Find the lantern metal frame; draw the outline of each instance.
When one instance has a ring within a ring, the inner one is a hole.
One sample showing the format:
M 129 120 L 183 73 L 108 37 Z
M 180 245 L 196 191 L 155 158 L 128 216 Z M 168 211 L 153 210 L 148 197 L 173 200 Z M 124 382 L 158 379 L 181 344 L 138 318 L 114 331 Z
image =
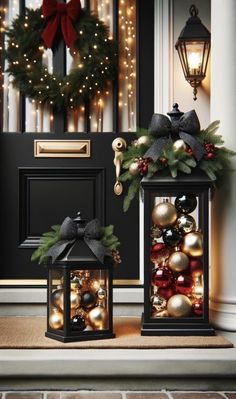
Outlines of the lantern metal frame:
M 202 23 L 198 15 L 198 11 L 195 5 L 192 5 L 189 10 L 191 16 L 187 21 L 185 26 L 181 32 L 175 45 L 175 47 L 178 53 L 183 71 L 185 78 L 188 82 L 193 88 L 194 100 L 198 99 L 197 98 L 197 88 L 201 83 L 206 76 L 207 65 L 208 63 L 211 44 L 210 46 L 211 35 L 209 31 Z M 202 56 L 199 68 L 192 71 L 190 67 L 187 52 L 187 46 L 191 45 L 202 44 Z
M 141 182 L 141 193 L 144 209 L 144 298 L 144 312 L 142 316 L 142 324 L 141 335 L 215 335 L 214 330 L 209 323 L 209 229 L 209 204 L 211 192 L 211 182 L 205 174 L 193 174 L 190 176 L 184 174 L 174 179 L 170 177 L 156 176 L 150 178 L 143 178 Z M 150 270 L 151 266 L 150 255 L 150 249 L 152 244 L 150 233 L 152 224 L 151 219 L 151 215 L 153 207 L 153 198 L 157 196 L 165 198 L 176 196 L 181 193 L 192 193 L 198 197 L 198 217 L 199 227 L 203 235 L 203 258 L 202 256 L 204 289 L 203 295 L 204 310 L 202 316 L 177 318 L 173 317 L 151 317 L 150 289 L 151 285 L 151 275 Z
M 91 340 L 114 338 L 116 336 L 113 332 L 113 301 L 112 297 L 113 267 L 113 260 L 110 256 L 105 256 L 103 264 L 94 256 L 92 252 L 82 239 L 76 241 L 74 245 L 69 250 L 65 256 L 53 263 L 48 263 L 47 266 L 48 271 L 47 286 L 47 331 L 45 332 L 45 336 L 63 342 L 69 342 Z M 71 273 L 76 270 L 83 271 L 100 271 L 105 272 L 106 280 L 107 299 L 106 307 L 108 315 L 107 324 L 107 328 L 101 329 L 103 330 L 73 331 L 71 324 L 71 309 L 70 304 L 71 282 Z M 51 296 L 53 283 L 52 278 L 53 270 L 62 276 L 63 300 L 63 327 L 60 329 L 55 329 L 51 327 L 49 321 L 51 309 Z

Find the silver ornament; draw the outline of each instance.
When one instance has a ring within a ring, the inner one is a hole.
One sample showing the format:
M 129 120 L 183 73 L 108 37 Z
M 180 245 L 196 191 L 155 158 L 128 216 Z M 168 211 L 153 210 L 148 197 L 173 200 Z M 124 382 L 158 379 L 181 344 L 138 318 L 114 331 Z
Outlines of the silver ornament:
M 133 176 L 137 176 L 139 173 L 139 167 L 138 162 L 134 161 L 136 162 L 132 162 L 129 167 L 129 173 Z
M 151 299 L 151 303 L 154 308 L 159 312 L 165 309 L 167 304 L 167 302 L 164 298 L 157 294 L 157 295 L 152 296 Z
M 186 234 L 191 232 L 195 230 L 196 228 L 196 224 L 195 220 L 192 216 L 187 214 L 185 215 L 183 214 L 178 217 L 176 224 L 179 229 L 184 233 Z
M 102 300 L 106 298 L 106 290 L 104 288 L 100 287 L 97 292 L 97 295 L 100 300 Z

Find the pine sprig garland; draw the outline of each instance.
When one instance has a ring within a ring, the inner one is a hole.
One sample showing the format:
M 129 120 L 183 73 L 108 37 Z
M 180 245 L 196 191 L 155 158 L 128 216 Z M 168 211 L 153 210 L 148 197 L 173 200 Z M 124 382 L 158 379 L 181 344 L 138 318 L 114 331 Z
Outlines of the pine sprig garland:
M 31 257 L 31 261 L 36 261 L 40 264 L 47 261 L 46 252 L 61 239 L 60 232 L 60 225 L 51 225 L 51 231 L 43 233 L 40 239 L 40 243 L 38 248 L 34 251 Z M 106 250 L 106 255 L 113 257 L 113 253 L 114 251 L 118 252 L 117 249 L 120 246 L 120 242 L 118 238 L 114 233 L 114 227 L 112 224 L 101 229 L 102 236 L 101 241 Z
M 200 161 L 196 160 L 192 152 L 191 148 L 186 145 L 184 149 L 176 150 L 174 146 L 174 140 L 169 138 L 162 151 L 160 156 L 155 163 L 150 159 L 145 159 L 144 155 L 155 140 L 146 129 L 139 129 L 136 134 L 138 138 L 128 148 L 123 155 L 124 162 L 122 167 L 126 170 L 120 177 L 120 181 L 129 183 L 129 185 L 126 197 L 124 198 L 123 209 L 126 213 L 132 201 L 137 196 L 142 178 L 145 174 L 149 178 L 156 174 L 170 174 L 173 178 L 177 177 L 179 173 L 191 174 L 194 169 L 200 169 L 212 180 L 213 184 L 218 185 L 222 183 L 222 177 L 226 175 L 231 170 L 231 159 L 236 153 L 224 147 L 223 148 L 224 141 L 222 137 L 218 132 L 220 121 L 213 121 L 205 130 L 201 130 L 195 137 L 202 145 L 205 151 L 204 155 Z M 144 136 L 148 136 L 148 144 L 139 144 L 139 140 Z M 144 174 L 143 164 L 147 166 Z
M 108 87 L 109 82 L 115 78 L 117 71 L 117 44 L 114 40 L 110 40 L 108 27 L 94 15 L 86 11 L 82 10 L 78 21 L 75 26 L 78 33 L 78 39 L 74 44 L 74 48 L 71 52 L 73 59 L 73 67 L 68 75 L 64 76 L 56 73 L 51 73 L 43 61 L 44 44 L 41 36 L 46 24 L 45 20 L 42 16 L 42 8 L 34 9 L 26 8 L 24 13 L 18 16 L 14 19 L 12 24 L 6 31 L 6 36 L 8 39 L 8 44 L 4 54 L 8 65 L 6 72 L 10 74 L 13 78 L 13 85 L 20 90 L 22 94 L 38 103 L 53 107 L 58 110 L 75 109 L 84 104 L 87 100 L 91 100 L 98 93 L 104 92 Z

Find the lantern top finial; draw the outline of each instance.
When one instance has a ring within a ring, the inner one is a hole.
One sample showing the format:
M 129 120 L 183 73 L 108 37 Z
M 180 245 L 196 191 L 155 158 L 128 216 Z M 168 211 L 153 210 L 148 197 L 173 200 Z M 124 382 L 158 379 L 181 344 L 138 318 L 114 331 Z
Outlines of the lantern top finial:
M 198 10 L 195 5 L 191 5 L 189 11 L 189 12 L 192 17 L 196 17 L 198 14 Z

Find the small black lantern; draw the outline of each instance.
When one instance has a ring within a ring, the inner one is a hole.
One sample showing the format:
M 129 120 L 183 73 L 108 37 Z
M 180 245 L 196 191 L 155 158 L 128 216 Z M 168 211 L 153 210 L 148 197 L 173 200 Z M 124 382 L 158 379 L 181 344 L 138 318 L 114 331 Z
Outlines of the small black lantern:
M 195 5 L 191 5 L 190 10 L 189 9 L 191 17 L 187 21 L 185 26 L 181 32 L 179 37 L 175 45 L 178 52 L 184 74 L 185 78 L 193 88 L 194 100 L 196 100 L 197 88 L 206 75 L 206 71 L 209 57 L 210 49 L 210 38 L 211 36 L 209 31 L 202 23 L 198 15 L 198 11 Z
M 85 227 L 85 221 L 81 219 L 80 213 L 78 217 L 73 221 L 77 231 L 81 233 L 81 238 L 77 239 L 69 246 L 69 250 L 63 252 L 61 256 L 57 257 L 55 263 L 47 262 L 48 272 L 47 295 L 47 328 L 46 337 L 52 338 L 64 342 L 69 342 L 110 338 L 114 338 L 112 323 L 112 285 L 113 261 L 111 257 L 107 256 L 104 257 L 104 262 L 101 262 L 90 248 L 82 237 Z
M 203 174 L 183 175 L 177 178 L 156 176 L 150 179 L 144 177 L 141 183 L 144 205 L 144 310 L 141 335 L 214 335 L 214 330 L 209 324 L 209 289 L 208 285 L 209 261 L 209 252 L 208 248 L 209 240 L 209 202 L 211 187 L 211 182 L 207 176 Z

